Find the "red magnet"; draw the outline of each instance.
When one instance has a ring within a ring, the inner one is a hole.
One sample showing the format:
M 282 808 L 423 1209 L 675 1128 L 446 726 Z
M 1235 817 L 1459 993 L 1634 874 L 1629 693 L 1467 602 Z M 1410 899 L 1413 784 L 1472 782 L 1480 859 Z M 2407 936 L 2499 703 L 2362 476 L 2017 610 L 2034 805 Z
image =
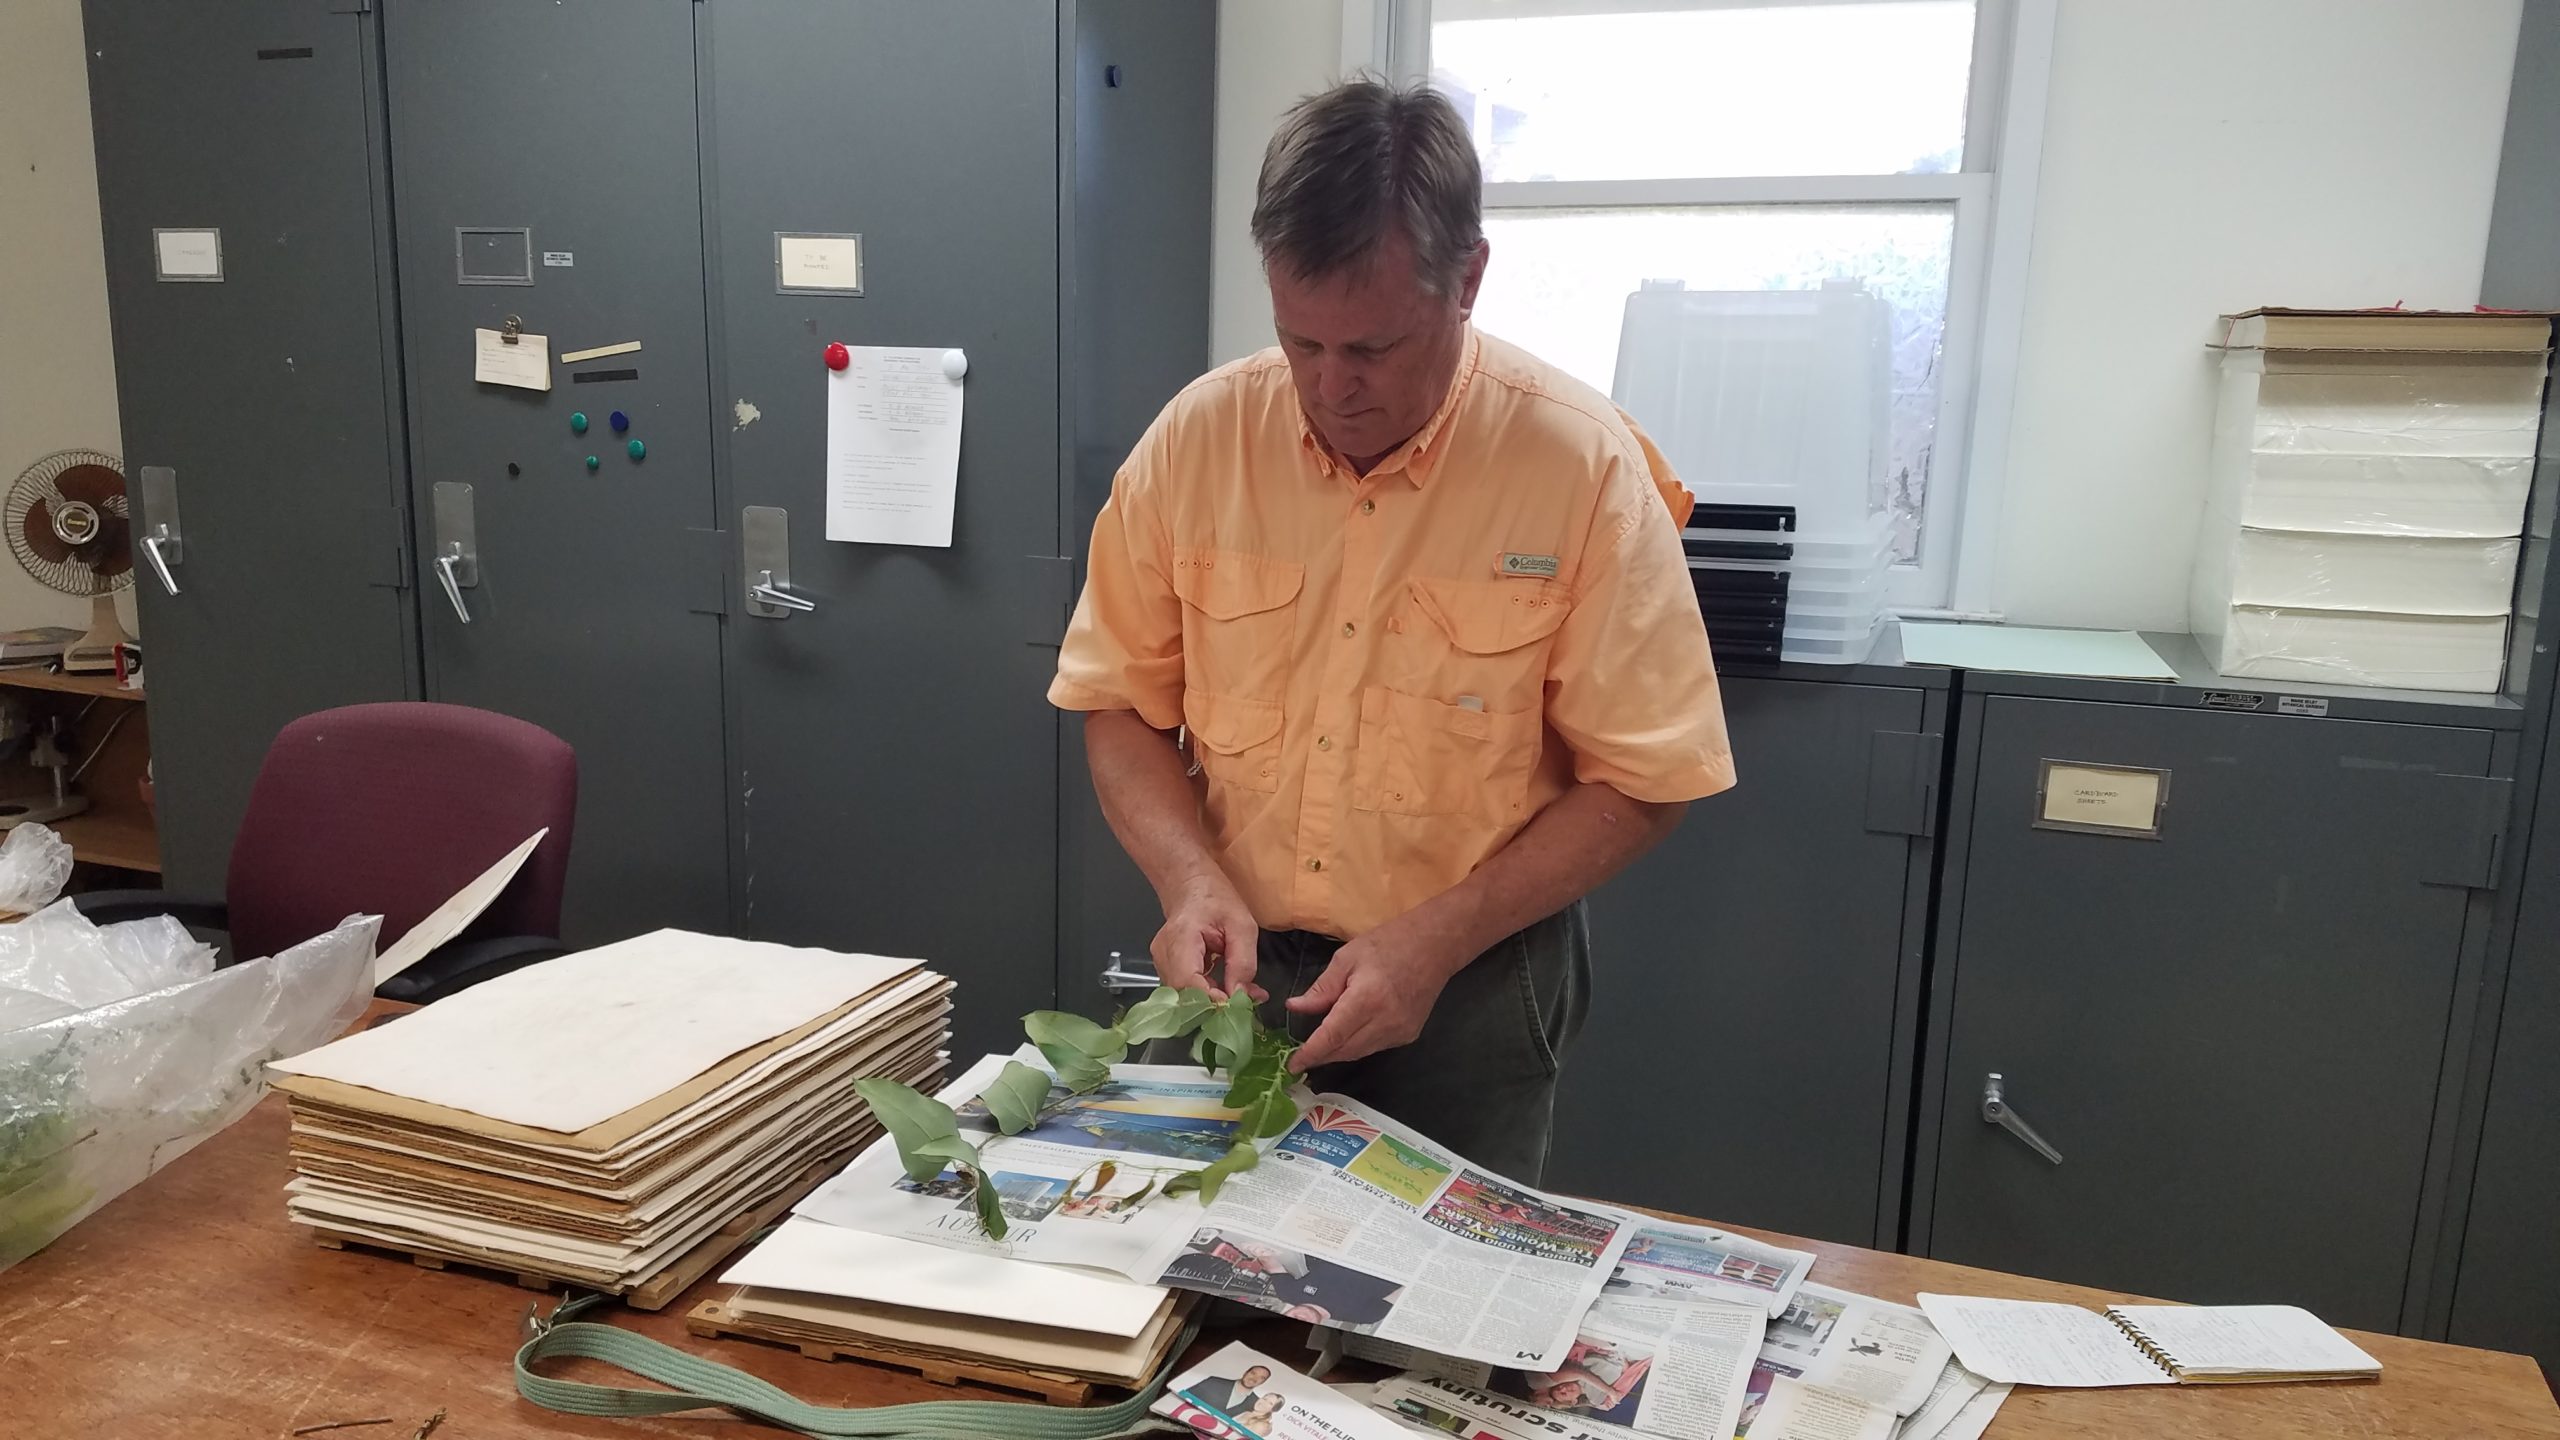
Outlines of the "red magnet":
M 824 349 L 824 361 L 829 370 L 842 371 L 849 367 L 850 357 L 847 347 L 841 343 L 830 343 Z

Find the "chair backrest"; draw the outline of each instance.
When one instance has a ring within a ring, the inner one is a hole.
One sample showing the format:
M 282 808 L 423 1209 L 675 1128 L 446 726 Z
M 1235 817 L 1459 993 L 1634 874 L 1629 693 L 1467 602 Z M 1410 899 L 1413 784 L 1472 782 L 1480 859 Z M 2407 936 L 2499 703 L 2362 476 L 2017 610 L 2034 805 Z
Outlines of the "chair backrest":
M 233 959 L 261 958 L 330 929 L 353 912 L 382 914 L 385 947 L 539 828 L 551 830 L 502 895 L 466 934 L 556 936 L 575 809 L 576 765 L 573 748 L 548 731 L 525 721 L 471 707 L 395 701 L 325 710 L 290 722 L 272 743 L 254 785 L 231 857 L 227 887 Z

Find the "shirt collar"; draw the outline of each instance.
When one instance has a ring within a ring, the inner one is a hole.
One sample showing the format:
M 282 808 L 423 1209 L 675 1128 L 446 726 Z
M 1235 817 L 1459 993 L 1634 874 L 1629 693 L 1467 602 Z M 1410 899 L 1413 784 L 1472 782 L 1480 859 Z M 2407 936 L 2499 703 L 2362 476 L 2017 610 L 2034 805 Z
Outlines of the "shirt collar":
M 1400 470 L 1416 489 L 1423 488 L 1434 474 L 1442 449 L 1443 432 L 1459 407 L 1480 362 L 1480 336 L 1468 326 L 1457 365 L 1443 403 L 1422 428 L 1370 470 L 1371 478 Z M 1302 444 L 1313 452 L 1329 472 L 1337 470 L 1350 477 L 1351 468 L 1316 430 L 1300 408 Z

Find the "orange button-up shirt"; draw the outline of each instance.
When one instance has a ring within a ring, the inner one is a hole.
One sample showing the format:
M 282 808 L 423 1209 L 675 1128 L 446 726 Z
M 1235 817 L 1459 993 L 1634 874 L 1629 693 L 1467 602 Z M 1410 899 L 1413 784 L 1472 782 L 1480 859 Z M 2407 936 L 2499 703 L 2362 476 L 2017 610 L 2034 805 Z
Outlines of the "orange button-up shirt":
M 1689 801 L 1728 788 L 1734 780 L 1716 678 L 1670 506 L 1688 501 L 1660 454 L 1606 398 L 1503 341 L 1471 334 L 1444 405 L 1423 429 L 1363 477 L 1342 463 L 1308 426 L 1277 348 L 1221 368 L 1191 384 L 1167 406 L 1120 471 L 1093 533 L 1087 577 L 1048 697 L 1064 710 L 1132 709 L 1156 729 L 1187 728 L 1207 835 L 1259 923 L 1352 938 L 1459 882 L 1576 782 L 1601 782 L 1643 802 Z

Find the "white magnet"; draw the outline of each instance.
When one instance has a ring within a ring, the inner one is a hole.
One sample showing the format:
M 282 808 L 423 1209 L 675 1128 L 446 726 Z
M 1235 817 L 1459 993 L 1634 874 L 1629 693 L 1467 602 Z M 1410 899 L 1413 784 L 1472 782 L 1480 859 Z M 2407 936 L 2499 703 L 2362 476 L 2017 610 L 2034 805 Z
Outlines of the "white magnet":
M 942 372 L 947 379 L 956 383 L 962 380 L 967 372 L 968 364 L 964 351 L 957 349 L 949 349 L 944 352 L 941 361 Z

